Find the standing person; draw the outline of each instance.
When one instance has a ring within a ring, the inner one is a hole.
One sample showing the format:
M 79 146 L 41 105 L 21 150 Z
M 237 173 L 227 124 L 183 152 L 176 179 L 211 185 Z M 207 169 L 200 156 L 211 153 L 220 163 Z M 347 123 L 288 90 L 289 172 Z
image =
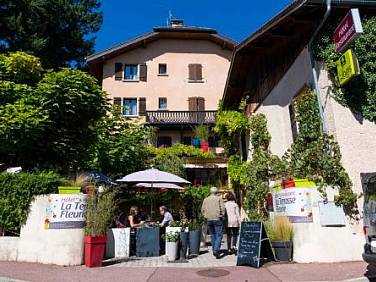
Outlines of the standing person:
M 129 227 L 131 228 L 130 233 L 130 254 L 131 256 L 136 255 L 136 243 L 137 227 L 139 227 L 143 225 L 144 223 L 144 221 L 139 221 L 138 212 L 138 207 L 134 206 L 133 205 L 130 209 L 129 215 L 128 217 Z
M 163 219 L 161 223 L 160 224 L 161 227 L 166 227 L 170 225 L 173 221 L 173 217 L 169 211 L 168 210 L 166 206 L 161 206 L 159 209 L 160 213 L 163 217 Z
M 225 213 L 225 208 L 223 200 L 219 195 L 217 195 L 218 191 L 216 187 L 212 187 L 210 190 L 210 195 L 204 199 L 201 210 L 203 217 L 207 220 L 207 224 L 209 231 L 211 235 L 211 241 L 213 254 L 217 259 L 221 258 L 219 253 L 223 234 L 223 220 Z
M 227 203 L 226 201 L 225 206 L 227 217 L 227 224 L 226 228 L 227 238 L 227 245 L 228 253 L 231 254 L 236 254 L 237 250 L 236 247 L 239 234 L 239 230 L 241 221 L 240 213 L 238 204 L 235 201 L 235 197 L 233 193 L 229 193 L 226 195 Z

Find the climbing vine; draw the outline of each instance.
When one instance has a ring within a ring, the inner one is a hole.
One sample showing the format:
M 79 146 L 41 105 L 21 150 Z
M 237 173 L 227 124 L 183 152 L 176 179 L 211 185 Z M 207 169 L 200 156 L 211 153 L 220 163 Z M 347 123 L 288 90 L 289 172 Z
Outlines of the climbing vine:
M 331 186 L 339 189 L 339 194 L 335 200 L 337 205 L 343 205 L 346 215 L 354 216 L 358 213 L 356 204 L 357 196 L 352 190 L 352 183 L 349 176 L 341 163 L 341 155 L 339 146 L 332 136 L 321 133 L 320 128 L 320 118 L 316 98 L 312 90 L 309 89 L 299 97 L 296 102 L 296 117 L 299 128 L 299 132 L 297 138 L 283 158 L 288 162 L 288 173 L 291 177 L 298 178 L 306 178 L 315 182 L 318 186 L 321 192 L 325 195 L 323 188 L 326 186 Z
M 341 17 L 334 18 L 323 30 L 315 44 L 315 53 L 318 60 L 325 62 L 330 77 L 333 83 L 332 90 L 334 98 L 343 105 L 349 108 L 354 112 L 359 113 L 366 119 L 376 123 L 376 50 L 375 46 L 376 38 L 376 16 L 369 17 L 366 15 L 363 19 L 363 25 L 364 33 L 357 38 L 350 46 L 354 51 L 358 59 L 361 72 L 361 74 L 342 87 L 340 87 L 336 70 L 336 61 L 340 57 L 335 52 L 332 37 L 333 31 L 341 19 Z

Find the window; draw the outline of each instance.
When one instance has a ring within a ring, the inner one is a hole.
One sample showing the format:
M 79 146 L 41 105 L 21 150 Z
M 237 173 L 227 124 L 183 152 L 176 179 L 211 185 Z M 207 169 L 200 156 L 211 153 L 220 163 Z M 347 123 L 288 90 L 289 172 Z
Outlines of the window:
M 123 114 L 126 116 L 136 116 L 137 114 L 137 100 L 136 98 L 128 99 L 130 98 L 125 98 L 123 101 Z
M 167 75 L 167 64 L 159 64 L 158 74 L 161 75 Z
M 169 136 L 159 136 L 157 139 L 157 147 L 171 147 L 172 143 L 172 138 Z
M 202 82 L 202 65 L 200 64 L 190 64 L 188 65 L 189 73 L 189 81 L 192 82 Z
M 122 73 L 123 69 L 122 71 L 123 66 L 122 63 L 115 63 L 115 80 L 122 80 Z
M 138 66 L 134 64 L 126 64 L 124 67 L 124 79 L 127 80 L 137 80 L 138 78 Z
M 159 110 L 166 110 L 167 108 L 167 98 L 164 98 L 160 97 L 159 100 Z

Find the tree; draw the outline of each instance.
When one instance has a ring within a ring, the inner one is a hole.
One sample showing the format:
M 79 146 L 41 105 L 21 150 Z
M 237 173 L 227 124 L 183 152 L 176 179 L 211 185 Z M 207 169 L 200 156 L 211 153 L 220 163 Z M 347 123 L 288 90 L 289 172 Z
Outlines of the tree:
M 7 79 L 0 82 L 0 160 L 4 163 L 21 165 L 26 168 L 38 166 L 42 168 L 54 168 L 65 171 L 82 167 L 89 158 L 90 148 L 96 141 L 97 137 L 96 125 L 105 115 L 108 108 L 107 96 L 100 88 L 94 78 L 82 71 L 64 68 L 57 72 L 42 73 L 42 69 L 38 67 L 38 59 L 24 53 L 20 53 L 7 56 L 0 56 L 0 77 Z M 43 76 L 39 82 L 28 79 Z M 20 82 L 31 82 L 32 85 L 21 84 Z
M 114 109 L 99 121 L 96 126 L 96 133 L 98 137 L 97 141 L 91 148 L 91 152 L 92 156 L 88 166 L 91 169 L 95 168 L 112 177 L 116 178 L 145 168 L 147 159 L 149 155 L 149 151 L 147 148 L 148 139 L 150 131 L 148 128 L 130 122 L 126 120 L 117 109 Z
M 4 51 L 16 51 L 20 50 L 30 52 L 41 59 L 45 68 L 57 68 L 74 64 L 83 65 L 85 56 L 93 52 L 94 38 L 92 34 L 98 31 L 102 22 L 102 14 L 98 11 L 100 4 L 98 0 L 70 0 L 66 1 L 54 0 L 0 0 L 0 45 Z

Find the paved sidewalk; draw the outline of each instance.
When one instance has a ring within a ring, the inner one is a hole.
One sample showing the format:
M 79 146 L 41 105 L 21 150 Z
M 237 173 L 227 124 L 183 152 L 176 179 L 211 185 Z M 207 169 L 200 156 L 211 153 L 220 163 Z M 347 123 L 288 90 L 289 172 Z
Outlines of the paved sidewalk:
M 99 281 L 103 282 L 108 281 L 113 282 L 118 281 L 141 282 L 174 282 L 203 281 L 238 282 L 269 281 L 273 282 L 282 281 L 290 282 L 313 281 L 369 281 L 363 277 L 367 269 L 367 265 L 362 262 L 357 262 L 326 264 L 270 264 L 258 269 L 247 267 L 195 268 L 169 267 L 119 267 L 119 265 L 115 265 L 99 268 L 87 268 L 83 266 L 73 267 L 65 267 L 28 263 L 0 262 L 0 281 L 15 281 L 13 280 L 8 280 L 4 277 L 20 280 L 34 282 L 40 281 L 47 282 L 86 281 L 95 282 Z

